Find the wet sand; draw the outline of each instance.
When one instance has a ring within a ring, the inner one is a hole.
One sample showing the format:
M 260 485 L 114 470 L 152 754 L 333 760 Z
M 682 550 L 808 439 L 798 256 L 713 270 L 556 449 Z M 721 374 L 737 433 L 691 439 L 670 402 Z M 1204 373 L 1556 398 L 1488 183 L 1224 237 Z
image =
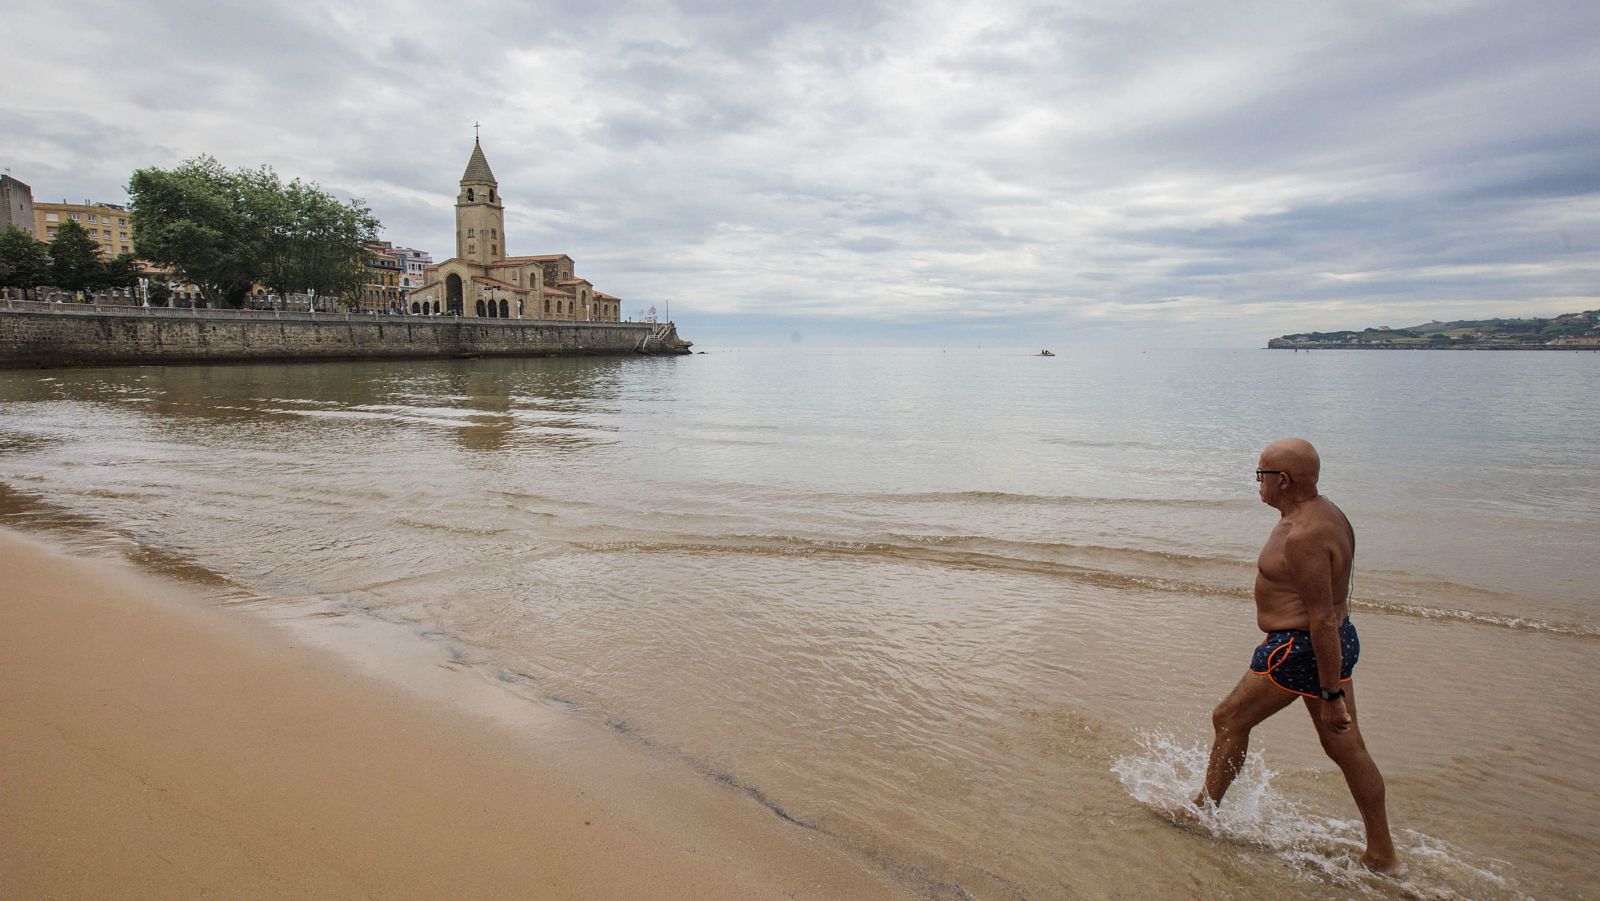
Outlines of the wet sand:
M 28 538 L 0 529 L 0 837 L 0 898 L 364 897 L 713 898 L 887 898 L 907 895 L 831 840 L 788 823 L 737 791 L 692 776 L 594 725 L 510 698 L 501 704 L 493 686 L 440 666 L 420 693 L 359 672 L 276 625 L 218 607 L 192 590 L 111 562 L 70 558 Z

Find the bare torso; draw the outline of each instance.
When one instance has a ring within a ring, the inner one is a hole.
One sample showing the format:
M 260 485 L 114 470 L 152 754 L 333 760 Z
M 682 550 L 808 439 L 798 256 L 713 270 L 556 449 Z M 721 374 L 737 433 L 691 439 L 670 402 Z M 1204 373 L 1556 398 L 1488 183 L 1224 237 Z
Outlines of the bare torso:
M 1291 578 L 1286 551 L 1289 535 L 1302 533 L 1316 537 L 1318 544 L 1327 547 L 1332 578 L 1332 600 L 1339 620 L 1348 615 L 1348 598 L 1354 548 L 1354 532 L 1340 510 L 1328 499 L 1319 495 L 1282 517 L 1269 536 L 1258 558 L 1258 571 L 1254 589 L 1259 627 L 1263 632 L 1310 629 L 1310 614 Z

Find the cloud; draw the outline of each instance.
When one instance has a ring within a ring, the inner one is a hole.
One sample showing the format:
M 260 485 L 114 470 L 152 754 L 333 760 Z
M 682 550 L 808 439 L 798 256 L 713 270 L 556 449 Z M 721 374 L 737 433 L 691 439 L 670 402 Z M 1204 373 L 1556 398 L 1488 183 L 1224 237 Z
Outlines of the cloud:
M 989 2 L 813 3 L 654 0 L 620 5 L 476 0 L 450 5 L 356 1 L 325 10 L 280 3 L 156 2 L 34 5 L 7 14 L 11 43 L 0 76 L 27 89 L 9 92 L 0 109 L 6 165 L 41 196 L 117 200 L 131 170 L 208 152 L 233 165 L 267 164 L 373 206 L 391 240 L 446 255 L 453 245 L 452 202 L 476 120 L 507 205 L 508 247 L 515 253 L 568 252 L 598 287 L 640 307 L 673 302 L 678 320 L 777 322 L 750 331 L 789 335 L 798 316 L 830 323 L 805 334 L 876 334 L 888 324 L 1012 331 L 1028 344 L 1040 330 L 1143 341 L 1256 344 L 1276 333 L 1487 313 L 1532 314 L 1594 306 L 1600 243 L 1600 109 L 1587 86 L 1600 82 L 1592 3 L 1423 2 L 1362 6 L 1300 2 L 1228 5 Z M 65 34 L 84 65 L 58 66 Z

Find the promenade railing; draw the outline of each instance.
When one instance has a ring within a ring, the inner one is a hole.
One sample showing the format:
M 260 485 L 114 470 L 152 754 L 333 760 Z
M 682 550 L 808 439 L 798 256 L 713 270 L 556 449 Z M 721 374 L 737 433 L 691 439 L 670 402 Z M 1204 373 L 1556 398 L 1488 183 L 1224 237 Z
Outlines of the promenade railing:
M 117 303 L 110 304 L 70 301 L 40 301 L 0 298 L 0 309 L 70 315 L 109 315 L 123 317 L 186 318 L 217 320 L 332 322 L 367 323 L 391 321 L 413 321 L 499 327 L 560 324 L 595 326 L 625 326 L 638 329 L 643 323 L 599 322 L 560 320 L 483 318 L 401 313 L 295 311 L 271 309 L 229 309 L 223 308 L 146 306 Z

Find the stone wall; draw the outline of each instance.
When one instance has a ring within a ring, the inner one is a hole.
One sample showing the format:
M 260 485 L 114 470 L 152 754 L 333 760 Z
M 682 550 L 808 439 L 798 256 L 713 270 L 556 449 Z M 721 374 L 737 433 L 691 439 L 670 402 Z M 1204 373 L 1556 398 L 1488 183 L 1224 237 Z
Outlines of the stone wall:
M 654 339 L 658 326 L 649 323 L 553 322 L 421 317 L 99 307 L 0 302 L 0 367 L 11 368 L 192 362 L 629 354 L 634 352 L 687 353 L 687 348 L 668 324 L 666 337 Z

